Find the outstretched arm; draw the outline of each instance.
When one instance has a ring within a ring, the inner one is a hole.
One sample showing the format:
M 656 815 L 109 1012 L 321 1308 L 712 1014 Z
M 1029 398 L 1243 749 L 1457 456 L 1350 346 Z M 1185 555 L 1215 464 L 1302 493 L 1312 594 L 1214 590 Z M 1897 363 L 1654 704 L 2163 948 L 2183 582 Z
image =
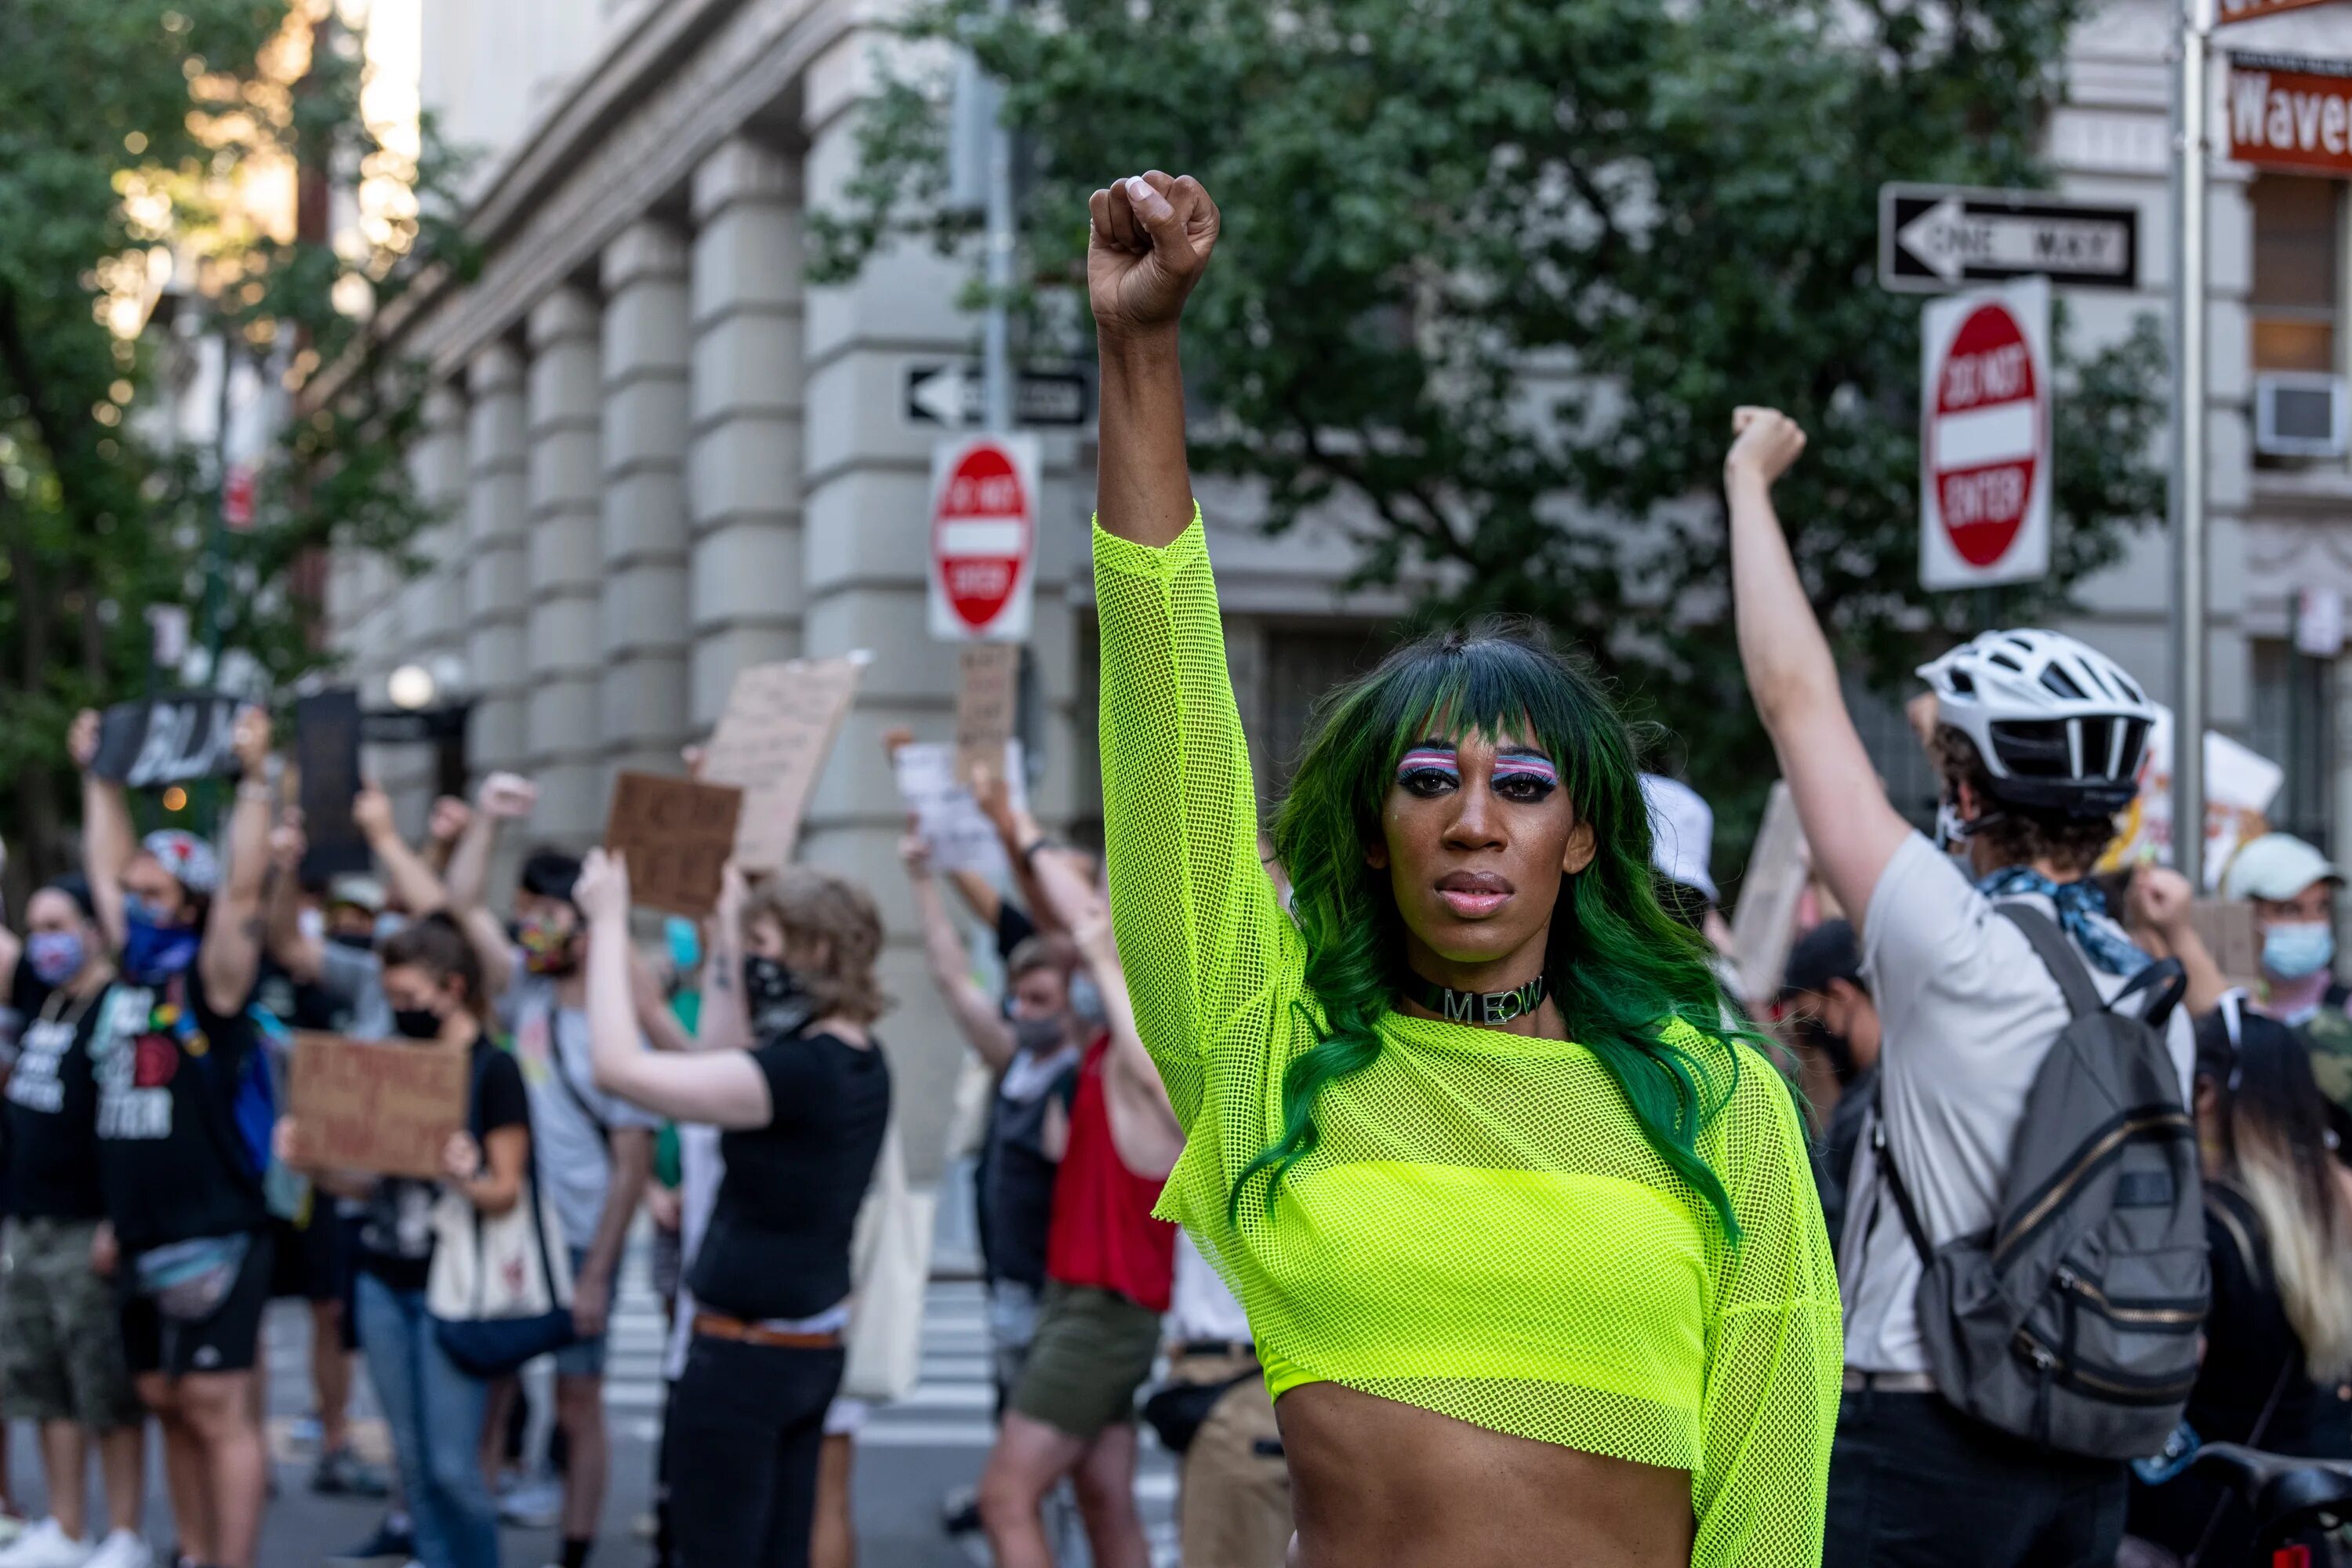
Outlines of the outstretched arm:
M 1152 171 L 1096 192 L 1090 200 L 1089 290 L 1097 332 L 1101 373 L 1097 507 L 1101 527 L 1116 537 L 1162 549 L 1182 534 L 1194 517 L 1188 464 L 1178 327 L 1183 305 L 1205 268 L 1221 228 L 1218 209 L 1197 181 Z
M 92 770 L 100 742 L 100 714 L 87 709 L 77 716 L 68 734 L 69 752 L 82 774 L 84 872 L 102 934 L 110 945 L 119 951 L 125 939 L 124 904 L 120 878 L 137 843 L 122 784 L 98 777 Z
M 1750 691 L 1787 779 L 1816 866 L 1836 898 L 1860 926 L 1881 875 L 1912 829 L 1890 805 L 1844 704 L 1831 648 L 1808 599 L 1771 501 L 1771 485 L 1802 453 L 1806 437 L 1791 420 L 1775 410 L 1744 407 L 1735 415 L 1736 441 L 1726 460 L 1726 488 L 1729 505 L 1736 626 L 1740 656 Z
M 1102 1000 L 1110 1045 L 1105 1062 L 1107 1097 L 1114 1145 L 1123 1163 L 1137 1175 L 1164 1179 L 1182 1152 L 1185 1137 L 1159 1072 L 1141 1040 L 1129 998 L 1106 900 L 1097 896 L 1062 853 L 1049 850 L 1035 857 L 1047 896 L 1062 914 L 1093 975 Z
M 947 911 L 929 859 L 928 847 L 919 836 L 910 832 L 901 839 L 900 854 L 908 874 L 911 896 L 923 939 L 927 970 L 967 1041 L 992 1071 L 1002 1072 L 1012 1061 L 1017 1047 L 1012 1031 L 986 994 L 971 977 L 969 963 Z
M 372 783 L 353 799 L 352 816 L 393 891 L 400 898 L 412 918 L 420 918 L 443 908 L 448 899 L 439 874 L 403 839 L 397 830 L 390 798 Z
M 271 868 L 264 900 L 265 945 L 268 955 L 298 984 L 317 984 L 324 968 L 324 942 L 302 931 L 299 868 L 308 847 L 299 811 L 289 809 L 270 837 Z
M 474 946 L 481 964 L 486 991 L 494 995 L 503 992 L 512 976 L 513 952 L 506 933 L 485 902 L 489 866 L 502 821 L 528 816 L 537 800 L 535 784 L 512 773 L 492 773 L 482 782 L 470 819 L 465 824 L 450 857 L 445 884 L 449 909 Z
M 268 713 L 251 706 L 238 714 L 233 746 L 243 768 L 225 839 L 221 888 L 213 901 L 199 955 L 200 977 L 213 1011 L 226 1016 L 244 1006 L 257 976 L 263 936 L 261 900 L 268 873 L 273 798 L 263 774 L 271 742 Z
M 697 1033 L 690 1046 L 698 1050 L 741 1049 L 753 1044 L 745 994 L 742 911 L 748 897 L 748 882 L 739 865 L 731 857 L 722 868 L 721 890 L 711 918 L 707 924 L 708 937 Z

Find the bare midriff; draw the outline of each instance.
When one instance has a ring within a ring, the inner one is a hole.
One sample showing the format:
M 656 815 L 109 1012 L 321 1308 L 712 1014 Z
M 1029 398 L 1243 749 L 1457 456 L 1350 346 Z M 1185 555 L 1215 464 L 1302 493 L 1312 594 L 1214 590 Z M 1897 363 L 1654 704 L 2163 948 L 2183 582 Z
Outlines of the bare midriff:
M 1298 1568 L 1688 1568 L 1695 1536 L 1689 1472 L 1643 1465 L 1504 1434 L 1332 1384 L 1318 1382 L 1284 1393 L 1276 1408 L 1292 1482 Z

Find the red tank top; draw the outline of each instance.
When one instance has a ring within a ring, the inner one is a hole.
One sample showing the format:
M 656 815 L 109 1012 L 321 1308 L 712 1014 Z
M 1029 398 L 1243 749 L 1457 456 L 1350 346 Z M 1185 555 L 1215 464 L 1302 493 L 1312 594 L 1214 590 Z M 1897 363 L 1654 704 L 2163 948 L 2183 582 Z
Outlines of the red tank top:
M 1174 1225 L 1150 1217 L 1163 1183 L 1134 1173 L 1120 1162 L 1112 1135 L 1104 1072 L 1108 1036 L 1098 1038 L 1084 1056 L 1071 1112 L 1066 1151 L 1055 1178 L 1045 1268 L 1050 1280 L 1114 1291 L 1151 1310 L 1164 1311 L 1169 1308 L 1172 1281 Z

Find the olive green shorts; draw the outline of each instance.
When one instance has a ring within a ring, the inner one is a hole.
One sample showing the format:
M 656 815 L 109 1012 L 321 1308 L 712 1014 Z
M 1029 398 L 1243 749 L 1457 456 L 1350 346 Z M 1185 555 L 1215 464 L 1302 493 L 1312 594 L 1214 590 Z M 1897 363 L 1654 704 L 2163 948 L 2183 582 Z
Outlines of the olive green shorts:
M 1160 1314 L 1112 1291 L 1048 1281 L 1034 1339 L 1010 1405 L 1016 1412 L 1085 1441 L 1109 1426 L 1134 1420 L 1136 1393 L 1149 1375 L 1160 1343 Z
M 69 1420 L 100 1432 L 139 1424 L 145 1415 L 128 1371 L 116 1288 L 90 1268 L 90 1249 L 97 1221 L 10 1217 L 0 1229 L 0 1406 L 8 1417 L 47 1422 Z

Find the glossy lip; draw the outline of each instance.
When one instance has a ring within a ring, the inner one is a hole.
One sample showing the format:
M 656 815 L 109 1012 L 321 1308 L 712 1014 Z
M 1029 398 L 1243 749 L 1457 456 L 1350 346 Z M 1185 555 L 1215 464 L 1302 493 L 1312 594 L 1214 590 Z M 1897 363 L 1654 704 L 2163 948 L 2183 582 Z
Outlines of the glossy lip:
M 1471 921 L 1490 916 L 1507 904 L 1517 893 L 1510 880 L 1496 873 L 1459 870 L 1447 874 L 1435 884 L 1435 889 L 1456 917 Z

